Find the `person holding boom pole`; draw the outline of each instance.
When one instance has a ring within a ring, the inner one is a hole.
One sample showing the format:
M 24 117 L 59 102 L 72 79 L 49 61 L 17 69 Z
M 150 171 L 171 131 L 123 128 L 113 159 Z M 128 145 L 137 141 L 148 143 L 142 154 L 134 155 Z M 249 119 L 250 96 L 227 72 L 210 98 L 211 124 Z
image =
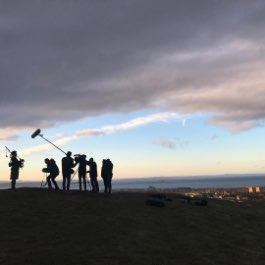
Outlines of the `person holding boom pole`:
M 10 176 L 11 184 L 11 189 L 14 190 L 16 189 L 16 181 L 19 177 L 19 169 L 23 167 L 23 164 L 24 160 L 20 159 L 19 161 L 17 157 L 17 153 L 16 151 L 12 151 L 11 153 L 10 151 L 10 159 L 11 159 L 9 163 L 9 167 L 11 167 L 11 172 Z

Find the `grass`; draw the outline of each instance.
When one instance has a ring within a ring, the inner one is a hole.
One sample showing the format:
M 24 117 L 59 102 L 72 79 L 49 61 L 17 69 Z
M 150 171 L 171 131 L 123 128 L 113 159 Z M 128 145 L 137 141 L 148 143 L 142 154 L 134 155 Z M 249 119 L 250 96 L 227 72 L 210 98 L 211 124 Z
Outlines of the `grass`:
M 256 265 L 265 263 L 265 201 L 252 201 L 239 204 L 225 201 L 210 201 L 207 207 L 184 204 L 172 196 L 173 202 L 166 202 L 166 207 L 160 208 L 145 205 L 145 201 L 148 195 L 143 193 L 116 193 L 107 198 L 102 194 L 81 193 L 77 191 L 68 193 L 34 189 L 20 189 L 15 192 L 8 190 L 0 191 L 0 264 L 36 264 L 40 265 L 49 264 L 76 264 L 80 265 L 85 264 L 143 264 L 147 265 L 188 264 L 226 264 Z

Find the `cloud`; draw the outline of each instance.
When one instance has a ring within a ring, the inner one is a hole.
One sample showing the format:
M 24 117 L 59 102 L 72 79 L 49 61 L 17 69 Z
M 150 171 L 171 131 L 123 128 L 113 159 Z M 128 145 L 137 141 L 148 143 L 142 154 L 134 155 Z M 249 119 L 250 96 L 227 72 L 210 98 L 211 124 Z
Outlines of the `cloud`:
M 213 135 L 212 135 L 210 139 L 213 141 L 214 141 L 219 138 L 219 136 L 215 134 Z
M 175 149 L 176 148 L 176 144 L 175 141 L 170 140 L 165 138 L 160 138 L 159 141 L 155 141 L 155 143 L 160 145 L 165 148 L 171 149 Z
M 58 123 L 106 113 L 124 113 L 144 109 L 166 110 L 172 112 L 191 114 L 198 112 L 213 113 L 209 123 L 223 127 L 231 131 L 240 131 L 263 125 L 265 117 L 265 83 L 264 79 L 265 59 L 264 33 L 265 21 L 265 2 L 260 0 L 250 2 L 246 0 L 238 1 L 172 1 L 165 3 L 157 0 L 111 1 L 36 1 L 32 0 L 20 1 L 9 1 L 5 0 L 0 2 L 0 32 L 1 36 L 0 51 L 0 76 L 1 84 L 0 113 L 1 129 L 14 128 L 20 129 L 53 126 Z
M 171 149 L 175 149 L 177 148 L 182 149 L 187 147 L 190 143 L 190 141 L 183 139 L 176 138 L 172 139 L 170 139 L 166 137 L 162 137 L 158 140 L 154 141 L 155 144 L 159 145 L 164 148 Z
M 17 129 L 15 128 L 8 128 L 10 127 L 3 129 L 0 128 L 0 140 L 10 141 L 13 140 L 17 139 L 18 135 L 17 137 Z
M 188 118 L 188 116 L 180 115 L 176 113 L 171 112 L 171 113 L 167 112 L 165 113 L 160 113 L 147 116 L 143 117 L 139 117 L 131 120 L 127 122 L 119 124 L 111 125 L 104 126 L 98 129 L 87 129 L 78 131 L 74 134 L 77 136 L 92 135 L 104 135 L 133 129 L 138 127 L 145 126 L 149 124 L 160 122 L 166 122 L 174 120 L 176 121 L 180 121 L 182 122 Z
M 99 136 L 111 134 L 134 129 L 140 127 L 145 126 L 149 124 L 163 122 L 170 122 L 174 121 L 184 123 L 182 122 L 190 117 L 180 115 L 176 113 L 171 113 L 165 112 L 163 113 L 159 113 L 136 118 L 124 123 L 108 125 L 100 127 L 100 128 L 80 130 L 75 132 L 70 136 L 65 136 L 62 134 L 57 135 L 60 139 L 55 140 L 53 143 L 59 147 L 71 142 L 81 137 L 88 136 Z M 33 147 L 27 148 L 20 151 L 20 154 L 24 156 L 49 150 L 55 147 L 48 143 L 46 144 L 38 145 Z

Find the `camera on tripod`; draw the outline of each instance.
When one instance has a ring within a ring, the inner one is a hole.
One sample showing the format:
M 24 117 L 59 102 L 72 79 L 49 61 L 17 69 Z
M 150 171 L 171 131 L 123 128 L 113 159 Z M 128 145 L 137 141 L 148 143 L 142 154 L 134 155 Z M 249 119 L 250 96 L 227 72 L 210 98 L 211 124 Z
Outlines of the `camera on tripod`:
M 79 163 L 86 160 L 86 155 L 76 154 L 75 156 L 74 154 L 74 159 L 76 163 Z

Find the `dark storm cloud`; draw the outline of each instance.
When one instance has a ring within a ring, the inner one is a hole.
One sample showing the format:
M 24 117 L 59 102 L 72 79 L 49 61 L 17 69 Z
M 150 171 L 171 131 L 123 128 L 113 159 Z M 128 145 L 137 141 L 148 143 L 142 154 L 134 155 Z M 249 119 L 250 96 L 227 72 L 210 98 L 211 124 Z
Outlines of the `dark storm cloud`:
M 109 112 L 127 112 L 141 109 L 165 107 L 180 112 L 188 113 L 199 112 L 209 112 L 217 114 L 209 122 L 236 131 L 260 125 L 265 117 L 264 68 L 264 49 L 265 5 L 264 1 L 186 1 L 133 0 L 129 1 L 88 1 L 82 0 L 48 1 L 6 1 L 0 0 L 0 85 L 1 89 L 0 106 L 0 114 L 1 128 L 51 126 L 59 121 L 73 120 L 91 115 L 97 115 Z

